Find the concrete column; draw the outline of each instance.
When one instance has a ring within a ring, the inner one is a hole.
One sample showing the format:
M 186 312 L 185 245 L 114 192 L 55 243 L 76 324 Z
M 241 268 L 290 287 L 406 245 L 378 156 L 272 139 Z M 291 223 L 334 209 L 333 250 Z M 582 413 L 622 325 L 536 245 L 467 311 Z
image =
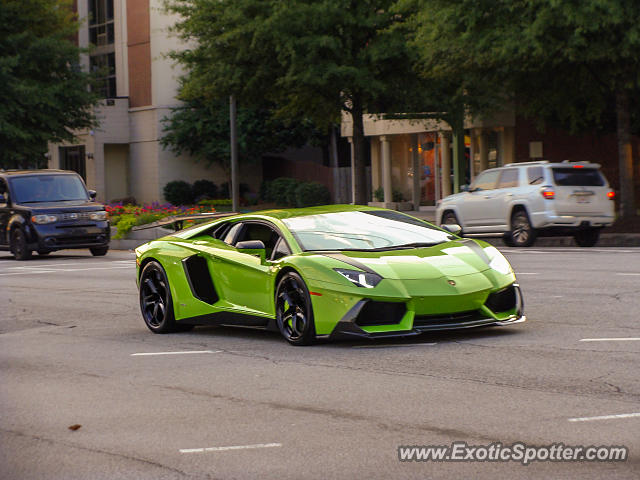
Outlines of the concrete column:
M 372 192 L 375 192 L 381 185 L 381 174 L 380 170 L 381 162 L 380 158 L 381 156 L 381 146 L 379 142 L 371 142 L 371 176 Z M 376 201 L 374 197 L 373 201 Z
M 355 185 L 355 160 L 354 147 L 353 138 L 349 136 L 348 140 L 350 145 L 351 161 L 351 166 L 350 170 L 351 178 L 351 203 L 356 205 L 355 190 L 356 192 Z
M 384 193 L 384 203 L 391 203 L 393 198 L 392 191 L 392 181 L 391 158 L 391 146 L 388 136 L 380 136 L 381 146 L 382 168 L 382 181 Z
M 434 187 L 435 200 L 436 202 L 442 198 L 441 193 L 441 183 L 440 152 L 440 147 L 438 143 L 437 138 L 434 138 L 434 170 L 433 174 L 434 182 Z
M 442 169 L 441 173 L 442 183 L 441 189 L 443 198 L 452 194 L 451 183 L 451 158 L 450 141 L 448 133 L 441 133 L 440 134 L 442 153 Z
M 482 131 L 478 136 L 478 145 L 480 156 L 480 165 L 479 167 L 480 171 L 476 173 L 480 173 L 488 168 L 488 137 L 486 132 Z
M 419 210 L 421 194 L 421 179 L 422 169 L 420 163 L 420 158 L 418 148 L 418 135 L 414 133 L 411 137 L 412 169 L 413 173 L 412 184 L 412 194 L 413 210 Z

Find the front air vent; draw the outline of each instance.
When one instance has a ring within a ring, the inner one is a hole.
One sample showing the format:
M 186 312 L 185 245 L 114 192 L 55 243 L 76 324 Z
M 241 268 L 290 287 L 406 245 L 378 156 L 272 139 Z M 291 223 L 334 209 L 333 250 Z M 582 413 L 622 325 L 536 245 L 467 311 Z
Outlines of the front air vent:
M 514 309 L 516 306 L 516 288 L 512 285 L 504 289 L 489 295 L 485 303 L 485 306 L 494 312 L 505 312 Z
M 192 292 L 193 296 L 204 302 L 211 304 L 216 303 L 219 299 L 214 286 L 208 267 L 207 260 L 203 257 L 198 255 L 194 255 L 183 260 L 183 264 L 188 282 Z
M 358 326 L 396 325 L 400 323 L 406 312 L 406 304 L 399 302 L 387 302 L 367 301 L 360 311 L 355 322 Z

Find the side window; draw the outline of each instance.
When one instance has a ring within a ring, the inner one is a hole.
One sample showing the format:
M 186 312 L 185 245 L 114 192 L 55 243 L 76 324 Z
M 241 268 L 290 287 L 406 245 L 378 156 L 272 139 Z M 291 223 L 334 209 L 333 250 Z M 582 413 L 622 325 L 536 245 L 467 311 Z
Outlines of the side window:
M 226 237 L 226 235 L 231 227 L 231 223 L 223 223 L 223 224 L 216 226 L 210 233 L 211 236 L 216 239 L 222 239 Z
M 240 223 L 236 223 L 238 224 L 233 225 L 226 233 L 222 239 L 224 242 L 230 245 L 234 242 L 234 237 L 235 239 L 236 235 L 242 226 L 244 224 Z
M 489 170 L 484 172 L 483 172 L 476 178 L 471 186 L 470 190 L 490 190 L 495 188 L 500 172 L 500 170 Z
M 287 244 L 283 238 L 280 238 L 277 243 L 273 251 L 271 258 L 271 260 L 277 260 L 281 258 L 291 254 L 291 252 Z
M 271 258 L 271 255 L 280 237 L 278 233 L 267 225 L 260 223 L 251 223 L 249 222 L 244 224 L 244 227 L 237 238 L 234 243 L 242 241 L 259 240 L 264 243 L 266 252 L 266 258 Z
M 544 180 L 544 176 L 543 167 L 537 166 L 539 167 L 529 167 L 527 170 L 527 179 L 529 185 L 534 185 L 541 184 Z
M 500 176 L 499 185 L 498 183 L 498 188 L 509 188 L 518 187 L 519 183 L 519 168 L 508 168 L 503 170 Z
M 8 202 L 9 193 L 8 190 L 6 183 L 4 179 L 0 178 L 0 195 L 4 195 L 5 199 L 5 202 Z M 4 205 L 4 203 L 0 201 L 0 204 Z

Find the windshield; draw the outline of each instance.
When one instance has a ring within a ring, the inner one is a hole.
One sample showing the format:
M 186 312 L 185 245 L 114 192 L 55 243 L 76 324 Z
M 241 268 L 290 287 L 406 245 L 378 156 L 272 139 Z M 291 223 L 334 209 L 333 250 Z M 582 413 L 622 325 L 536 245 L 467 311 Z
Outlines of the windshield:
M 20 177 L 15 177 L 10 179 L 13 198 L 16 203 L 37 203 L 67 201 L 88 200 L 88 195 L 83 183 L 79 177 L 75 175 L 59 175 L 32 175 Z
M 604 180 L 598 169 L 592 168 L 580 168 L 571 167 L 567 168 L 552 168 L 554 181 L 557 186 L 604 186 Z
M 451 240 L 450 234 L 411 217 L 396 212 L 382 211 L 366 211 L 342 212 L 295 217 L 283 220 L 303 250 L 377 250 L 434 245 Z

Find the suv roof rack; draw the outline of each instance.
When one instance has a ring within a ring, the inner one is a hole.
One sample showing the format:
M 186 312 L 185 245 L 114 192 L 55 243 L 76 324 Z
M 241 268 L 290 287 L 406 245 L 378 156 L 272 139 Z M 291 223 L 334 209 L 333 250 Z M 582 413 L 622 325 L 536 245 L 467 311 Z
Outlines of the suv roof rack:
M 549 161 L 545 160 L 541 160 L 539 161 L 519 162 L 505 164 L 504 167 L 518 166 L 525 165 L 535 165 L 546 164 L 550 163 Z

